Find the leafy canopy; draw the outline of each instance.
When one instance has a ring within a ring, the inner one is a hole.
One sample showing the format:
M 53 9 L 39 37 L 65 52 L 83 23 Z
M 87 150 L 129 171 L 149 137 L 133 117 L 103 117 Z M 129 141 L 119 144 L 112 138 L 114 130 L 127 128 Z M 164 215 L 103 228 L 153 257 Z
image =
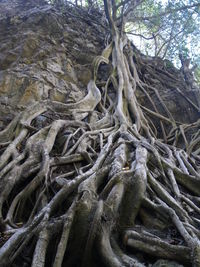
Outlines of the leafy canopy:
M 158 56 L 172 60 L 177 64 L 178 54 L 181 53 L 186 57 L 190 57 L 194 63 L 195 62 L 199 61 L 200 51 L 200 45 L 199 41 L 200 35 L 200 3 L 197 1 L 185 0 L 179 1 L 175 0 L 175 1 L 146 0 L 135 10 L 134 14 L 130 14 L 128 27 L 125 29 L 133 36 L 132 39 L 139 48 L 149 55 Z

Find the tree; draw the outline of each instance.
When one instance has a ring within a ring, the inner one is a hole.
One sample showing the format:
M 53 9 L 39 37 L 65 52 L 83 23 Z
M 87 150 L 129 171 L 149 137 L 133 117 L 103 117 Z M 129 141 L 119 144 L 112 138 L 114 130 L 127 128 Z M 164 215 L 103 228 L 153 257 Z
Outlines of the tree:
M 154 56 L 158 56 L 172 60 L 178 65 L 178 55 L 180 51 L 184 52 L 195 61 L 198 60 L 199 55 L 198 51 L 199 27 L 199 3 L 195 1 L 169 1 L 163 4 L 159 1 L 143 1 L 142 5 L 130 16 L 129 21 L 133 21 L 129 26 L 132 35 L 140 38 L 141 49 L 145 50 L 145 47 L 148 53 Z
M 186 84 L 184 72 L 177 77 L 174 76 L 175 67 L 164 65 L 163 61 L 158 61 L 156 68 L 151 68 L 151 59 L 143 58 L 127 38 L 124 28 L 126 20 L 143 1 L 119 1 L 104 0 L 105 13 L 110 29 L 110 39 L 102 54 L 96 57 L 92 66 L 92 77 L 87 86 L 87 95 L 77 103 L 64 103 L 46 100 L 24 109 L 0 134 L 0 142 L 4 149 L 1 155 L 0 166 L 1 171 L 0 198 L 0 213 L 2 232 L 4 232 L 4 243 L 0 249 L 0 258 L 1 266 L 21 266 L 19 262 L 27 255 L 31 260 L 31 266 L 81 266 L 145 266 L 143 261 L 150 262 L 157 258 L 174 260 L 189 266 L 200 266 L 199 216 L 200 208 L 199 190 L 200 180 L 199 120 L 189 123 L 182 123 L 176 121 L 163 101 L 158 88 L 170 86 L 178 94 L 186 99 L 193 110 L 200 113 L 200 107 L 184 94 L 185 87 L 193 91 L 194 84 Z M 101 64 L 110 64 L 112 69 L 102 87 L 97 87 L 98 71 Z M 31 123 L 50 110 L 53 111 L 53 122 L 38 129 Z M 148 104 L 138 102 L 138 97 L 141 93 L 148 100 Z M 151 255 L 151 259 L 139 259 L 137 251 L 147 255 Z M 66 166 L 65 174 L 61 174 L 60 165 Z M 27 205 L 28 196 L 32 199 L 32 204 Z M 157 103 L 152 97 L 152 92 L 156 95 Z M 97 259 L 100 255 L 99 265 Z M 27 246 L 32 247 L 28 251 Z

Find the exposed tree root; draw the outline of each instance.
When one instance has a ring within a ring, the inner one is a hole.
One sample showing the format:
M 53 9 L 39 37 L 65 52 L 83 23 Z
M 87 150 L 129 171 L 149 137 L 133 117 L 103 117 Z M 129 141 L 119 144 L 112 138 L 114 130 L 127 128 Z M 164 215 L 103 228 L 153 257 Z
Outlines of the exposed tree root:
M 93 63 L 93 78 L 88 84 L 88 94 L 80 101 L 73 104 L 46 101 L 34 105 L 21 112 L 0 134 L 0 145 L 4 147 L 0 160 L 0 205 L 1 239 L 0 258 L 1 266 L 28 266 L 51 266 L 55 267 L 64 266 L 117 266 L 146 266 L 147 256 L 142 258 L 137 255 L 149 255 L 152 262 L 160 258 L 178 261 L 185 265 L 200 267 L 200 228 L 200 167 L 199 132 L 191 138 L 187 133 L 189 128 L 198 129 L 200 121 L 189 125 L 183 125 L 175 120 L 163 101 L 157 89 L 140 80 L 133 57 L 133 49 L 126 37 L 120 34 L 110 14 L 109 2 L 104 1 L 112 32 L 112 42 Z M 99 66 L 102 62 L 107 63 L 112 60 L 113 70 L 104 87 L 98 89 L 96 82 Z M 41 129 L 34 127 L 35 120 L 42 114 L 47 114 L 49 110 L 53 111 L 52 122 Z M 153 110 L 138 103 L 136 90 L 142 90 L 151 102 Z M 166 114 L 160 114 L 150 94 L 150 90 L 154 91 Z M 176 147 L 180 135 L 186 145 L 181 148 Z M 115 91 L 116 100 L 109 96 L 109 88 Z M 161 131 L 156 132 L 155 120 L 161 125 Z M 62 111 L 67 118 L 56 119 Z M 155 118 L 151 122 L 147 113 Z

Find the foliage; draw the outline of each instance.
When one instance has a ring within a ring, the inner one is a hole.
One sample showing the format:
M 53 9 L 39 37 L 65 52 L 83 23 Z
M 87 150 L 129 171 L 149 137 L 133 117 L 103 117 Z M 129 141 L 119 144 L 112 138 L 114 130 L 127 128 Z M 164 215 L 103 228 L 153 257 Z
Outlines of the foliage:
M 133 42 L 142 50 L 151 55 L 171 59 L 178 65 L 178 55 L 180 52 L 192 58 L 193 61 L 199 57 L 200 47 L 198 41 L 200 37 L 200 7 L 197 1 L 170 1 L 146 0 L 137 9 L 134 14 L 131 14 L 130 19 L 132 22 L 132 31 L 129 24 L 129 31 L 132 35 Z

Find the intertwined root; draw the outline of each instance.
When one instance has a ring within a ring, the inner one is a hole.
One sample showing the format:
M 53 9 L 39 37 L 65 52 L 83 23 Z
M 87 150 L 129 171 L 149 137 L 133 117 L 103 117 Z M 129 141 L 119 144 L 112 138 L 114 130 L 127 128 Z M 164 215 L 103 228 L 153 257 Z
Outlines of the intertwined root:
M 168 146 L 156 140 L 153 145 L 146 139 L 142 138 L 139 140 L 123 126 L 113 131 L 113 127 L 106 129 L 92 131 L 88 128 L 88 124 L 75 121 L 57 120 L 27 137 L 26 145 L 16 157 L 9 157 L 1 172 L 1 222 L 6 228 L 4 235 L 5 240 L 0 252 L 1 261 L 6 266 L 12 262 L 25 261 L 24 252 L 28 253 L 28 260 L 32 262 L 32 266 L 43 266 L 50 249 L 55 249 L 51 259 L 53 266 L 61 266 L 63 261 L 72 264 L 77 261 L 84 266 L 94 265 L 95 255 L 90 254 L 95 242 L 98 249 L 96 253 L 100 254 L 104 263 L 110 266 L 127 266 L 128 262 L 136 266 L 143 266 L 132 254 L 128 256 L 125 247 L 142 252 L 160 258 L 172 259 L 189 265 L 194 260 L 194 266 L 198 266 L 199 243 L 198 239 L 200 234 L 198 229 L 199 217 L 199 200 L 196 196 L 200 181 L 187 168 L 187 161 Z M 171 240 L 160 231 L 173 225 L 179 233 L 178 238 L 169 236 Z M 64 149 L 68 152 L 62 155 L 63 146 L 59 146 L 58 140 L 65 135 L 65 130 L 68 130 L 66 138 L 68 146 Z M 72 258 L 66 255 L 66 251 L 72 252 L 75 247 L 79 254 L 79 258 L 72 254 Z M 2 154 L 2 159 L 10 149 L 12 142 Z M 30 250 L 26 249 L 29 243 L 34 244 Z M 181 165 L 174 163 L 182 158 Z M 154 217 L 150 223 L 146 217 Z M 51 240 L 56 237 L 56 242 L 52 245 Z M 182 150 L 178 150 L 179 154 L 184 154 Z M 84 135 L 76 134 L 84 131 Z M 80 145 L 84 143 L 84 150 Z M 196 171 L 193 165 L 191 170 Z M 154 234 L 153 229 L 157 229 Z
M 200 266 L 199 224 L 200 220 L 200 174 L 199 135 L 195 135 L 188 142 L 187 131 L 188 127 L 199 128 L 199 122 L 188 125 L 181 125 L 175 121 L 156 90 L 156 93 L 168 117 L 160 115 L 147 89 L 153 90 L 151 86 L 141 81 L 137 73 L 130 44 L 115 31 L 113 41 L 93 63 L 94 75 L 88 86 L 88 92 L 84 99 L 74 104 L 66 104 L 49 101 L 38 103 L 19 114 L 0 134 L 1 149 L 0 170 L 0 204 L 1 238 L 0 258 L 1 266 L 45 266 L 96 266 L 101 255 L 100 266 L 144 266 L 147 256 L 139 259 L 138 254 L 151 255 L 150 259 L 163 258 L 178 261 L 186 265 Z M 112 53 L 113 71 L 100 90 L 96 84 L 98 67 L 101 62 L 107 62 Z M 139 104 L 135 93 L 139 88 L 152 103 L 153 111 Z M 162 140 L 158 140 L 155 124 L 147 117 L 148 112 L 160 123 Z M 176 148 L 177 137 L 181 135 L 184 139 L 186 150 Z M 116 99 L 111 99 L 109 92 L 111 88 L 115 90 Z M 37 128 L 37 121 L 43 119 L 44 126 Z M 51 122 L 44 120 L 51 116 Z M 59 113 L 60 119 L 56 119 Z

